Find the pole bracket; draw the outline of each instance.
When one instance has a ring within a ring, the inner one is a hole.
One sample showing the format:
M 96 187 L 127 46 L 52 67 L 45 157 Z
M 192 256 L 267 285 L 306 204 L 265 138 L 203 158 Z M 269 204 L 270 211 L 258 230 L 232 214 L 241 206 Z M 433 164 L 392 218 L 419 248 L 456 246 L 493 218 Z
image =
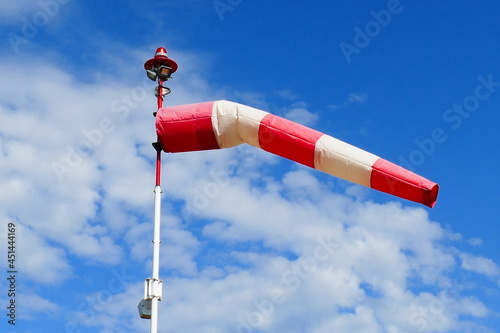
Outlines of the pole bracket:
M 161 145 L 160 142 L 153 142 L 152 145 L 158 153 L 159 152 L 163 150 Z
M 150 278 L 147 278 L 145 281 L 144 299 L 150 299 L 157 298 L 160 302 L 162 299 L 162 280 Z

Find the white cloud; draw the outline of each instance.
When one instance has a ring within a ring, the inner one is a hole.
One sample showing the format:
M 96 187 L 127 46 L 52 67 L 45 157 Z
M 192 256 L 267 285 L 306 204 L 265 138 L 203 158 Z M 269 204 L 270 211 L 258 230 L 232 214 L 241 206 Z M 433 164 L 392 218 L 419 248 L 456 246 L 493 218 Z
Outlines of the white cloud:
M 342 107 L 346 107 L 354 105 L 363 105 L 366 101 L 368 99 L 368 95 L 365 93 L 350 93 L 344 102 L 340 104 L 333 104 L 328 106 L 333 109 L 337 109 Z
M 54 318 L 61 311 L 60 307 L 56 304 L 46 299 L 42 298 L 35 294 L 24 293 L 22 296 L 23 301 L 19 303 L 19 314 L 20 312 L 23 320 L 27 320 L 36 318 L 35 315 L 42 315 L 46 317 Z
M 355 93 L 351 93 L 348 95 L 347 102 L 349 104 L 364 104 L 367 99 L 367 94 L 363 93 L 364 94 Z
M 330 327 L 344 328 L 348 331 L 354 331 L 361 326 L 369 330 L 379 331 L 416 330 L 419 326 L 424 331 L 448 331 L 460 326 L 459 315 L 483 317 L 488 312 L 480 301 L 458 296 L 453 299 L 436 294 L 412 292 L 410 280 L 445 292 L 455 287 L 448 274 L 458 267 L 453 248 L 448 249 L 441 244 L 456 237 L 428 218 L 426 210 L 419 208 L 407 208 L 395 203 L 381 205 L 368 202 L 358 202 L 329 191 L 309 172 L 301 170 L 285 174 L 282 179 L 264 178 L 258 187 L 253 187 L 244 178 L 227 175 L 219 191 L 213 191 L 206 206 L 196 212 L 196 216 L 208 221 L 203 236 L 230 247 L 236 244 L 247 244 L 251 250 L 253 242 L 262 242 L 264 248 L 278 253 L 274 259 L 251 252 L 243 252 L 232 258 L 246 269 L 255 282 L 245 281 L 248 285 L 259 285 L 252 300 L 242 301 L 240 307 L 246 308 L 230 331 L 242 325 L 254 329 L 299 331 L 321 324 L 324 330 Z M 332 253 L 318 249 L 321 238 L 325 242 L 332 245 Z M 207 166 L 206 174 L 220 166 L 220 162 L 212 161 L 201 165 Z M 292 252 L 298 256 L 297 260 L 284 259 L 281 253 Z M 272 300 L 281 290 L 286 296 L 283 303 Z M 189 192 L 180 192 L 180 196 L 188 203 L 191 199 Z M 444 308 L 437 316 L 433 314 L 435 303 Z M 176 179 L 179 172 L 172 169 L 172 177 Z M 300 318 L 301 326 L 296 326 L 295 318 Z M 217 327 L 225 327 L 227 321 L 222 321 Z M 210 160 L 215 157 L 211 154 L 203 156 Z M 419 312 L 422 307 L 428 311 L 423 314 Z M 195 299 L 185 304 L 195 305 Z M 188 282 L 196 286 L 196 279 Z M 200 322 L 198 328 L 205 327 Z
M 306 126 L 312 126 L 318 121 L 319 117 L 318 115 L 309 111 L 305 102 L 295 102 L 288 108 L 282 110 L 284 117 L 290 120 Z
M 284 90 L 279 90 L 274 93 L 275 94 L 280 97 L 288 101 L 291 101 L 296 100 L 299 98 L 292 90 L 288 89 L 282 89 Z
M 373 310 L 366 306 L 359 306 L 354 309 L 352 313 L 341 313 L 333 319 L 321 323 L 317 329 L 312 331 L 313 333 L 334 332 L 366 332 L 375 333 L 384 332 L 384 330 L 378 322 L 374 315 Z
M 161 266 L 168 270 L 172 270 L 182 275 L 195 276 L 198 272 L 198 268 L 195 259 L 195 257 L 199 252 L 201 245 L 199 240 L 187 229 L 187 225 L 182 226 L 178 218 L 169 216 L 163 219 L 162 237 L 164 245 L 162 250 L 163 254 L 161 258 Z
M 4 103 L 0 111 L 2 120 L 0 127 L 3 139 L 2 144 L 5 163 L 2 163 L 0 176 L 2 181 L 11 184 L 14 191 L 4 198 L 7 205 L 2 205 L 2 215 L 10 216 L 29 226 L 37 233 L 66 246 L 74 253 L 84 255 L 96 255 L 76 239 L 86 232 L 99 243 L 113 246 L 111 239 L 98 232 L 94 234 L 97 229 L 89 226 L 88 221 L 94 218 L 96 205 L 100 198 L 99 185 L 98 161 L 90 157 L 94 155 L 105 146 L 98 143 L 90 147 L 88 152 L 82 148 L 84 142 L 89 142 L 81 132 L 97 123 L 103 117 L 101 113 L 108 105 L 107 98 L 113 98 L 108 87 L 91 87 L 77 82 L 68 75 L 49 65 L 43 64 L 36 65 L 31 83 L 39 89 L 25 91 L 17 88 L 25 85 L 15 71 L 19 66 L 14 62 L 5 62 L 2 70 L 9 79 L 2 83 L 2 92 L 0 97 Z M 68 171 L 58 175 L 53 168 L 54 161 L 63 165 Z M 96 100 L 86 101 L 87 96 L 93 96 Z M 67 160 L 68 151 L 72 153 L 71 161 Z M 26 209 L 28 201 L 30 209 Z
M 16 1 L 9 0 L 0 2 L 0 16 L 3 20 L 7 20 L 9 21 L 15 18 L 19 20 L 19 24 L 22 24 L 21 17 L 22 15 L 31 13 L 34 9 L 40 9 L 38 4 L 39 0 L 34 0 Z
M 62 282 L 71 276 L 72 268 L 67 259 L 66 253 L 63 248 L 51 246 L 41 237 L 31 229 L 16 222 L 16 241 L 17 261 L 19 270 L 25 278 L 43 284 L 53 284 Z
M 485 275 L 492 278 L 497 277 L 500 273 L 500 269 L 496 263 L 491 259 L 480 256 L 475 256 L 471 254 L 467 253 L 461 253 L 460 258 L 462 261 L 462 268 L 481 274 Z
M 351 202 L 344 197 L 318 190 L 319 184 L 309 175 L 294 171 L 280 184 L 269 178 L 259 191 L 239 179 L 231 178 L 228 185 L 217 195 L 211 198 L 210 205 L 198 212 L 203 218 L 214 221 L 204 228 L 205 236 L 228 246 L 232 244 L 260 241 L 271 251 L 291 251 L 299 255 L 296 260 L 245 252 L 232 257 L 246 269 L 234 271 L 227 267 L 221 267 L 227 274 L 225 278 L 216 278 L 211 282 L 200 273 L 197 278 L 179 279 L 182 285 L 168 283 L 178 296 L 162 309 L 165 318 L 179 318 L 179 321 L 163 322 L 164 331 L 187 328 L 209 333 L 218 329 L 229 331 L 249 329 L 284 330 L 288 332 L 300 332 L 319 325 L 318 332 L 336 328 L 354 331 L 359 328 L 375 331 L 417 330 L 420 326 L 426 331 L 447 331 L 460 326 L 459 315 L 485 316 L 485 306 L 480 302 L 463 298 L 451 299 L 434 294 L 422 295 L 409 291 L 408 279 L 416 275 L 424 285 L 447 289 L 447 273 L 455 264 L 452 252 L 438 245 L 446 239 L 446 232 L 437 224 L 430 221 L 423 209 L 407 209 L 395 204 L 381 205 Z M 331 252 L 320 247 L 318 239 L 327 237 Z M 234 293 L 232 284 L 235 280 L 229 277 L 234 277 L 242 284 L 237 288 L 246 294 Z M 223 296 L 238 300 L 237 304 L 218 301 Z M 435 303 L 443 306 L 443 312 L 436 317 Z M 198 315 L 195 320 L 184 314 L 207 313 L 211 316 Z M 300 195 L 295 192 L 297 188 L 304 189 Z M 428 311 L 423 314 L 419 312 L 422 307 Z M 301 198 L 300 204 L 292 199 Z
M 473 246 L 476 247 L 478 247 L 482 245 L 483 244 L 483 240 L 478 238 L 470 238 L 469 240 L 468 238 L 468 243 Z

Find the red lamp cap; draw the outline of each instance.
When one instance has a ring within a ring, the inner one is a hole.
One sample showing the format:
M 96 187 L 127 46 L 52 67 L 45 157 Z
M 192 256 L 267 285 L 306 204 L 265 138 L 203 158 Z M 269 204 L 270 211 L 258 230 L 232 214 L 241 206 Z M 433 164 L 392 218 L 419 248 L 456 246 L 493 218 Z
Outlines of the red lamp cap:
M 158 48 L 157 49 L 155 54 L 155 58 L 160 57 L 168 58 L 167 57 L 167 51 L 164 47 L 160 47 Z

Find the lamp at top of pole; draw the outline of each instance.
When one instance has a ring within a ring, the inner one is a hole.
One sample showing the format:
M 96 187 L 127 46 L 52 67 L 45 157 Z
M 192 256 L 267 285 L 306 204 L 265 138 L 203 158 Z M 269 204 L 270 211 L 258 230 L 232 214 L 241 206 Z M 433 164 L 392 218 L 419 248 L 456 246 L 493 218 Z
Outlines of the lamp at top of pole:
M 147 75 L 151 80 L 155 81 L 160 78 L 164 80 L 168 80 L 173 73 L 177 70 L 178 66 L 176 62 L 172 59 L 168 58 L 166 49 L 163 47 L 158 47 L 154 56 L 154 57 L 146 61 L 144 65 Z
M 177 70 L 178 66 L 176 62 L 167 56 L 167 50 L 163 47 L 158 47 L 154 56 L 154 57 L 146 61 L 144 65 L 148 78 L 154 81 L 158 81 L 158 85 L 155 89 L 155 94 L 158 99 L 158 109 L 162 106 L 163 97 L 170 93 L 170 89 L 163 86 L 163 82 L 171 78 L 171 75 Z

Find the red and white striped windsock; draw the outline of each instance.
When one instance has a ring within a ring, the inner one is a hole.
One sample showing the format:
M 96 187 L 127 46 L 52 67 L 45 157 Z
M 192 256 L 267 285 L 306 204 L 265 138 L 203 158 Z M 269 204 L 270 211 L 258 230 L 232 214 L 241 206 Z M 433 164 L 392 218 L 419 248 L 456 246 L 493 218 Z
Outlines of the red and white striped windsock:
M 355 183 L 432 207 L 436 202 L 438 191 L 438 185 L 412 172 L 370 153 L 339 140 L 294 122 L 251 107 L 228 101 L 217 101 L 169 107 L 159 109 L 156 118 L 156 124 L 159 141 L 163 150 L 170 153 L 227 148 L 246 143 L 283 157 Z

